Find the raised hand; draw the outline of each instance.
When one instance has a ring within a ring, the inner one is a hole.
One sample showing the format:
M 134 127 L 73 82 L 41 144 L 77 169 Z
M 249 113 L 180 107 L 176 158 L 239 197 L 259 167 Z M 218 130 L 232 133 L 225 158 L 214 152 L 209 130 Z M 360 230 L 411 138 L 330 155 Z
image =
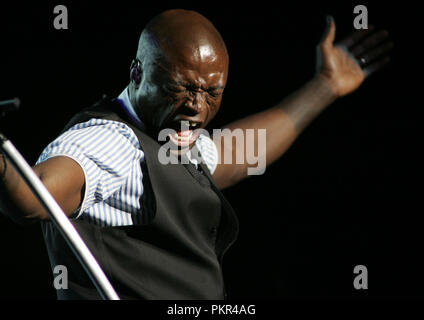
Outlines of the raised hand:
M 387 55 L 393 46 L 392 42 L 388 41 L 388 32 L 385 30 L 376 31 L 372 25 L 367 29 L 359 30 L 354 32 L 336 44 L 333 44 L 335 36 L 336 27 L 333 18 L 329 16 L 327 18 L 327 27 L 322 40 L 317 47 L 317 73 L 329 81 L 331 87 L 335 95 L 339 97 L 346 95 L 357 89 L 366 78 L 387 64 L 391 60 Z

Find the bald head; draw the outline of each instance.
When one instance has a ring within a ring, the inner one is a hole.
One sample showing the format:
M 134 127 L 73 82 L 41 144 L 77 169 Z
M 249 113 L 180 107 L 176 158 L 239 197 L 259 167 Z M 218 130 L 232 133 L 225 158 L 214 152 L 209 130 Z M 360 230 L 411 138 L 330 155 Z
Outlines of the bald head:
M 225 44 L 221 36 L 212 23 L 199 13 L 192 11 L 176 9 L 166 11 L 156 16 L 147 24 L 140 37 L 137 54 L 137 58 L 143 63 L 147 60 L 171 56 L 181 59 L 187 58 L 205 62 L 205 61 L 217 59 L 218 57 L 228 61 L 228 55 Z
M 203 128 L 210 122 L 219 110 L 224 89 L 226 84 L 228 72 L 228 56 L 225 44 L 219 33 L 209 20 L 196 12 L 183 10 L 171 10 L 162 13 L 152 19 L 147 25 L 141 35 L 136 58 L 141 62 L 133 61 L 130 72 L 129 96 L 134 109 L 152 133 L 156 133 L 165 128 L 179 129 L 182 122 L 190 122 L 193 128 Z M 186 132 L 182 137 L 190 136 L 190 145 L 194 144 L 197 135 Z M 176 138 L 176 143 L 182 143 L 182 139 Z

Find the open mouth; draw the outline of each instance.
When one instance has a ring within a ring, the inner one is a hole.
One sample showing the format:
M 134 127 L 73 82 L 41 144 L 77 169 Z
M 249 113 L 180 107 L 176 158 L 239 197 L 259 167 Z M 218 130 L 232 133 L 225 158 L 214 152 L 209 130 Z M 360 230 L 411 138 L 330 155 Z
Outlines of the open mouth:
M 196 140 L 200 134 L 200 130 L 195 130 L 201 128 L 201 123 L 199 122 L 184 120 L 180 121 L 175 121 L 171 127 L 175 131 L 168 135 L 170 139 L 176 146 L 181 147 L 187 147 L 193 144 Z

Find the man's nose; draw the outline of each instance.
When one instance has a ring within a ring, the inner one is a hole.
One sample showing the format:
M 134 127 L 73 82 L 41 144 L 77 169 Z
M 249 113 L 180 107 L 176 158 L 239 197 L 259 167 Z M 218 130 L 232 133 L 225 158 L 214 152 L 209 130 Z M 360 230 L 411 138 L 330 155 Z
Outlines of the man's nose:
M 206 102 L 201 92 L 197 92 L 193 94 L 193 97 L 186 102 L 186 106 L 193 111 L 197 113 L 201 113 L 206 106 Z

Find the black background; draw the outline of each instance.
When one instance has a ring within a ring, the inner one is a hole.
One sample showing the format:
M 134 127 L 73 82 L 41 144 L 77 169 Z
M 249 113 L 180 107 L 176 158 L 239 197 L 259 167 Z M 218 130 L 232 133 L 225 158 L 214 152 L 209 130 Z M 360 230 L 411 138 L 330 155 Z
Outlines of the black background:
M 353 31 L 354 5 L 365 4 L 369 12 L 369 23 L 388 30 L 395 45 L 390 65 L 365 81 L 358 91 L 335 102 L 303 133 L 285 155 L 261 176 L 252 177 L 225 191 L 240 219 L 240 238 L 226 256 L 224 271 L 230 298 L 329 298 L 420 297 L 424 296 L 422 209 L 421 203 L 422 185 L 419 156 L 422 146 L 421 138 L 422 78 L 420 55 L 421 13 L 405 1 L 394 5 L 371 2 L 347 2 L 337 5 L 320 1 L 313 5 L 304 1 L 267 3 L 263 1 L 234 6 L 226 2 L 210 2 L 200 5 L 148 3 L 142 0 L 136 3 L 119 1 L 79 3 L 64 1 L 58 2 L 0 4 L 1 48 L 0 99 L 21 97 L 22 109 L 1 121 L 1 131 L 9 137 L 32 165 L 44 147 L 56 137 L 71 115 L 99 99 L 103 93 L 116 97 L 129 82 L 129 65 L 136 51 L 139 34 L 150 18 L 166 9 L 181 8 L 198 10 L 213 22 L 226 42 L 230 57 L 230 73 L 221 109 L 211 128 L 271 107 L 314 75 L 315 49 L 324 28 L 325 14 L 333 14 L 337 25 L 337 39 Z M 23 228 L 0 216 L 0 299 L 55 299 L 52 275 L 39 224 Z M 369 290 L 356 291 L 353 287 L 353 267 L 360 264 L 368 266 Z M 67 5 L 69 15 L 69 30 L 55 30 L 53 8 L 59 4 Z

